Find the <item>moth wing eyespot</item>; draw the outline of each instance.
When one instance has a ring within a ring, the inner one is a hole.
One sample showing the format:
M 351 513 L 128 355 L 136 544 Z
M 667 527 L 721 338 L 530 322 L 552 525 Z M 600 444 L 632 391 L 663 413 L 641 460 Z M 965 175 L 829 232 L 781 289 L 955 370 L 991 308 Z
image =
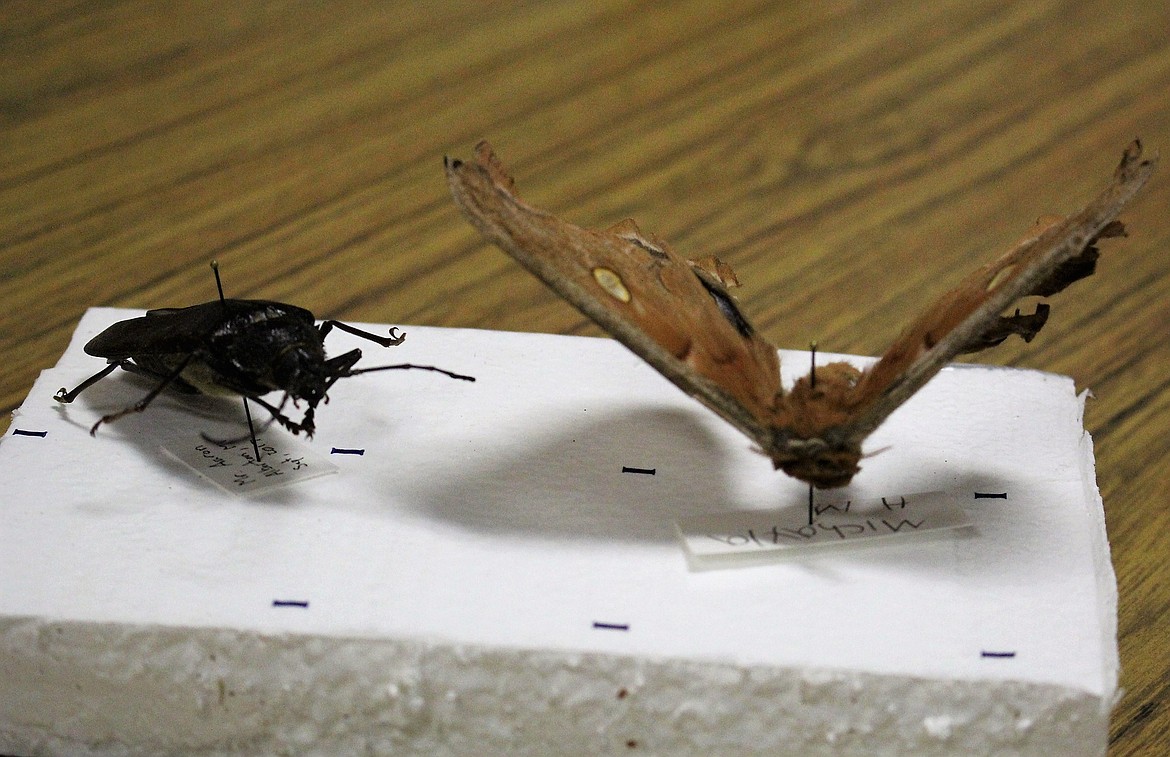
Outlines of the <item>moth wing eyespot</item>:
M 633 297 L 619 275 L 615 272 L 607 268 L 601 267 L 597 267 L 592 270 L 593 279 L 612 297 L 623 303 L 629 303 Z

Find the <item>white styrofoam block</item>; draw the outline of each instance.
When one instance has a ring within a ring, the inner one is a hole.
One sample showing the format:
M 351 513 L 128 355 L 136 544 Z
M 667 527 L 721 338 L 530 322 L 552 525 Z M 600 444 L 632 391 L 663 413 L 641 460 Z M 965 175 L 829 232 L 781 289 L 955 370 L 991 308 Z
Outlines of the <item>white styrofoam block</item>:
M 361 346 L 365 364 L 430 363 L 477 376 L 474 384 L 417 371 L 376 373 L 341 380 L 319 410 L 313 448 L 339 466 L 339 473 L 244 498 L 225 493 L 160 451 L 156 443 L 168 428 L 228 437 L 243 429 L 239 401 L 164 395 L 146 411 L 87 434 L 96 417 L 137 400 L 150 385 L 119 371 L 64 407 L 51 398 L 102 367 L 80 348 L 106 325 L 139 312 L 98 308 L 87 312 L 59 365 L 41 375 L 0 447 L 0 754 L 272 753 L 533 754 L 1102 753 L 1117 682 L 1116 593 L 1081 403 L 1069 378 L 1031 371 L 962 366 L 947 368 L 869 439 L 862 472 L 845 493 L 862 498 L 937 489 L 963 493 L 973 526 L 930 541 L 888 541 L 862 551 L 819 553 L 741 569 L 690 573 L 673 529 L 675 518 L 725 511 L 806 507 L 807 488 L 777 472 L 743 437 L 612 340 L 414 327 L 403 345 L 387 351 L 336 331 L 329 338 L 330 354 Z M 807 372 L 805 353 L 783 353 L 785 374 Z M 974 492 L 1007 492 L 1007 499 L 973 499 Z M 365 450 L 363 455 L 328 455 L 333 447 Z M 621 473 L 624 466 L 656 469 L 654 475 Z

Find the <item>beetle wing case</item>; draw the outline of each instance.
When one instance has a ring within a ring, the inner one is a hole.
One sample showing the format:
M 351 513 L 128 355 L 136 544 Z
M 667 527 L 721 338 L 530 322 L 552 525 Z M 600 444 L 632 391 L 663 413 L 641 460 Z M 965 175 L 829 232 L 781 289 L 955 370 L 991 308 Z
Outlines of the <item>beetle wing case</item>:
M 143 316 L 114 323 L 88 342 L 84 349 L 87 354 L 114 360 L 153 354 L 191 353 L 206 345 L 207 340 L 218 330 L 230 324 L 238 328 L 280 317 L 289 317 L 313 327 L 315 316 L 308 310 L 283 303 L 269 301 L 228 299 L 223 301 L 216 300 L 189 307 L 150 310 Z

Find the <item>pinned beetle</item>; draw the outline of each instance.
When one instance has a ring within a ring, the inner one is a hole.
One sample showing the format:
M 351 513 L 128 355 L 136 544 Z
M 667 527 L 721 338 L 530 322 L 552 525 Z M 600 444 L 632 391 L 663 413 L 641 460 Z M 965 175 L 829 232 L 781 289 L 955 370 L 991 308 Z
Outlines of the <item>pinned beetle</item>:
M 357 369 L 352 368 L 363 355 L 358 348 L 327 359 L 323 340 L 334 327 L 386 347 L 398 345 L 406 338 L 395 327 L 384 337 L 332 319 L 317 324 L 310 310 L 284 303 L 261 300 L 224 299 L 220 285 L 220 299 L 189 307 L 149 310 L 145 316 L 117 322 L 93 338 L 84 348 L 86 354 L 107 359 L 108 365 L 69 392 L 63 387 L 53 398 L 66 404 L 119 367 L 158 380 L 158 384 L 137 403 L 102 417 L 90 428 L 93 435 L 101 425 L 143 410 L 168 386 L 187 393 L 239 395 L 258 403 L 272 414 L 274 420 L 296 435 L 302 432 L 311 437 L 315 430 L 314 412 L 334 383 L 342 378 L 375 371 L 408 369 L 429 370 L 472 382 L 474 378 L 426 365 L 403 364 Z M 308 405 L 299 423 L 281 412 L 288 399 Z M 278 406 L 269 403 L 260 396 L 277 390 L 285 394 Z M 212 264 L 219 285 L 218 267 Z

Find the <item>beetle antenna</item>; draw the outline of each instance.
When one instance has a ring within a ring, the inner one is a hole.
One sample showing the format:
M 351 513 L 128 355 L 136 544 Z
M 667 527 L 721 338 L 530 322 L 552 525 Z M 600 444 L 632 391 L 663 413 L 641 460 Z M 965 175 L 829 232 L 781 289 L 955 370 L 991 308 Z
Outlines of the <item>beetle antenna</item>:
M 810 388 L 815 388 L 816 384 L 816 357 L 817 343 L 813 340 L 810 344 L 810 360 L 811 364 L 809 378 Z
M 472 376 L 460 374 L 433 366 L 412 364 L 398 364 L 393 365 L 354 369 L 350 369 L 340 373 L 334 378 L 333 382 L 342 377 L 348 377 L 358 375 L 365 373 L 388 370 L 408 370 L 412 369 L 429 371 L 443 374 L 452 378 L 462 380 L 473 382 L 477 380 Z
M 808 501 L 808 522 L 811 527 L 814 523 L 814 485 L 809 482 Z

